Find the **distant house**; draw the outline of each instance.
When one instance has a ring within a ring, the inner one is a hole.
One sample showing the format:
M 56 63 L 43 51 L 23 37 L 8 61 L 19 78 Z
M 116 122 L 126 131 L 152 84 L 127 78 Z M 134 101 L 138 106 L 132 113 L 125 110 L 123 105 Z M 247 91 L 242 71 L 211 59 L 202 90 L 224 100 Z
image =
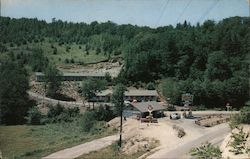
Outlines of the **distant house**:
M 149 115 L 149 107 L 152 107 L 152 113 L 154 118 L 162 116 L 163 112 L 166 108 L 161 104 L 155 101 L 150 101 L 148 102 L 131 102 L 131 104 L 127 105 L 124 111 L 123 110 L 123 115 L 127 117 L 131 116 L 136 115 L 140 117 L 144 118 Z
M 158 97 L 158 94 L 156 90 L 128 90 L 130 91 L 125 91 L 124 96 L 125 94 L 124 99 L 126 101 L 131 101 L 129 102 L 135 101 L 135 100 L 139 102 L 150 101 L 157 101 Z M 109 102 L 111 98 L 112 94 L 112 90 L 105 90 L 96 94 L 96 101 L 103 102 Z
M 58 76 L 58 80 L 63 81 L 81 81 L 88 78 L 93 78 L 104 79 L 105 77 L 105 73 L 103 72 L 104 73 L 98 72 L 100 73 L 95 72 L 91 72 L 79 73 L 69 73 L 66 72 L 62 73 L 62 76 Z M 41 82 L 43 82 L 45 79 L 45 75 L 41 72 L 35 72 L 36 80 L 36 81 Z

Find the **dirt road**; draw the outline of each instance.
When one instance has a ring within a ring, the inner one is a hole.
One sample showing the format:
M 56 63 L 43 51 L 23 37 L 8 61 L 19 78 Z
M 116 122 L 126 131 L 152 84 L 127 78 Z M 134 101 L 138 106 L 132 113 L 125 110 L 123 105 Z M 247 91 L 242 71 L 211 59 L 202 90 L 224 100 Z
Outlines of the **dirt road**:
M 227 123 L 223 124 L 221 124 L 214 127 L 209 130 L 207 128 L 207 131 L 204 131 L 204 135 L 201 136 L 196 139 L 180 145 L 178 145 L 178 147 L 173 149 L 165 148 L 164 148 L 149 156 L 148 158 L 152 159 L 155 158 L 186 158 L 189 156 L 188 153 L 192 147 L 194 147 L 198 146 L 202 143 L 206 142 L 207 141 L 211 142 L 213 144 L 218 144 L 222 142 L 225 137 L 230 131 L 230 129 Z
M 44 159 L 73 159 L 78 157 L 84 154 L 86 154 L 92 151 L 96 151 L 101 149 L 110 145 L 115 141 L 118 140 L 119 136 L 117 135 L 112 135 L 114 136 L 110 136 L 99 139 L 94 140 L 90 142 L 85 143 L 77 146 L 65 149 L 54 153 L 48 156 L 41 158 Z

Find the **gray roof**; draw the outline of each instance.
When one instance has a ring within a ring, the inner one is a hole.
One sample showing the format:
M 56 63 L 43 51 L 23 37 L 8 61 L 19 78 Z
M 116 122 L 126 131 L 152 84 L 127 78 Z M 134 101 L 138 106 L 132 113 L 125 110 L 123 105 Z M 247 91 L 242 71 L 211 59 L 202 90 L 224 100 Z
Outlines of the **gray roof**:
M 153 111 L 163 110 L 165 109 L 162 105 L 157 102 L 153 101 L 149 101 L 151 102 L 137 102 L 131 103 L 132 105 L 133 106 L 141 112 L 148 112 L 148 107 L 150 104 L 153 108 L 152 112 Z
M 127 90 L 129 91 L 125 91 L 125 96 L 158 96 L 158 94 L 156 90 Z M 104 90 L 98 93 L 97 92 L 97 96 L 107 96 L 112 94 L 112 90 L 110 89 L 106 89 L 108 90 Z
M 127 90 L 129 91 L 125 91 L 125 96 L 158 96 L 158 94 L 156 90 Z
M 96 96 L 110 96 L 112 94 L 112 90 L 111 89 L 107 89 L 105 90 L 104 90 L 100 92 L 96 93 Z
M 62 75 L 64 76 L 75 77 L 84 76 L 82 77 L 88 76 L 97 77 L 101 77 L 105 76 L 105 73 L 103 72 L 83 72 L 79 73 L 69 72 L 63 72 Z M 35 72 L 35 75 L 38 76 L 44 76 L 44 73 L 40 72 Z

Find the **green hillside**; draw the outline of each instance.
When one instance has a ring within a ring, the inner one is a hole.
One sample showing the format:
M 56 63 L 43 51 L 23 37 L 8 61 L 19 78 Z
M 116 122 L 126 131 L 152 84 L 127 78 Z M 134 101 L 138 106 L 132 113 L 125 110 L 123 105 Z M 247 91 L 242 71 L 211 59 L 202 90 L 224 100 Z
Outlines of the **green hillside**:
M 192 26 L 186 21 L 182 24 L 177 24 L 176 27 L 170 26 L 159 27 L 155 29 L 130 25 L 118 25 L 110 21 L 103 23 L 93 22 L 89 24 L 65 22 L 58 20 L 48 23 L 34 19 L 13 19 L 6 17 L 0 17 L 1 28 L 0 33 L 0 47 L 1 57 L 9 55 L 14 61 L 18 61 L 22 64 L 30 66 L 33 71 L 42 71 L 42 66 L 47 65 L 49 61 L 58 65 L 81 64 L 81 65 L 110 59 L 114 56 L 121 56 L 124 60 L 124 67 L 117 81 L 130 85 L 137 85 L 151 82 L 157 84 L 162 83 L 159 88 L 165 97 L 170 97 L 173 104 L 181 104 L 181 94 L 186 92 L 194 94 L 194 104 L 212 107 L 224 106 L 228 101 L 237 107 L 243 106 L 248 99 L 249 85 L 248 86 L 249 72 L 249 64 L 246 59 L 250 52 L 250 17 L 233 17 L 225 19 L 219 22 L 208 20 L 203 23 Z M 166 88 L 175 85 L 172 90 Z

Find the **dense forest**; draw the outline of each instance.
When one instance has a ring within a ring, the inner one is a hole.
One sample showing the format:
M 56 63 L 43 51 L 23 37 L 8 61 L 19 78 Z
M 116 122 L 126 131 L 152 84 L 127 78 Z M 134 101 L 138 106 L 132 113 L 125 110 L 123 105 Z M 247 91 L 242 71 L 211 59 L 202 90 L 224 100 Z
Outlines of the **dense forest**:
M 94 50 L 95 54 L 102 55 L 111 58 L 115 56 L 121 56 L 124 60 L 124 67 L 117 81 L 123 82 L 129 85 L 140 82 L 145 83 L 152 82 L 159 85 L 159 89 L 165 97 L 170 97 L 172 103 L 177 104 L 181 103 L 180 98 L 182 93 L 188 92 L 194 94 L 194 104 L 212 107 L 225 106 L 225 103 L 229 102 L 234 106 L 243 106 L 249 97 L 249 70 L 250 36 L 250 18 L 246 17 L 234 17 L 225 19 L 219 22 L 209 20 L 203 23 L 193 26 L 186 22 L 172 26 L 167 26 L 155 28 L 143 27 L 128 25 L 118 25 L 110 21 L 103 23 L 93 22 L 89 24 L 83 23 L 74 23 L 53 19 L 51 23 L 34 19 L 13 19 L 6 17 L 0 17 L 0 57 L 7 53 L 11 55 L 12 59 L 22 59 L 22 64 L 31 64 L 33 71 L 41 71 L 41 65 L 45 65 L 50 59 L 40 56 L 39 49 L 31 49 L 34 44 L 48 41 L 52 44 L 58 44 L 58 46 L 65 46 L 66 51 L 69 52 L 73 44 L 86 51 Z M 32 53 L 29 57 L 21 51 L 14 54 L 9 51 L 22 46 L 27 46 L 25 49 Z M 58 51 L 56 47 L 51 46 L 55 55 Z

